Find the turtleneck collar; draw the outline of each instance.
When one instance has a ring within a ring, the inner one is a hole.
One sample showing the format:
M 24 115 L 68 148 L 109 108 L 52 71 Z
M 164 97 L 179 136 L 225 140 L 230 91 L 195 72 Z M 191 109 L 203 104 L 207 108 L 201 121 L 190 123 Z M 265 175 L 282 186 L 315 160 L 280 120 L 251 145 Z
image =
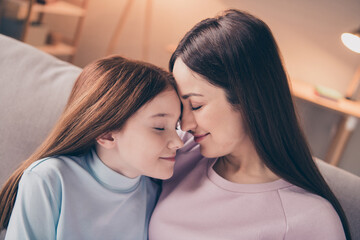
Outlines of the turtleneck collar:
M 99 157 L 94 149 L 92 149 L 88 156 L 87 162 L 94 176 L 97 180 L 99 182 L 106 187 L 114 191 L 129 192 L 133 191 L 138 185 L 141 179 L 141 175 L 135 178 L 129 178 L 113 170 L 104 164 Z

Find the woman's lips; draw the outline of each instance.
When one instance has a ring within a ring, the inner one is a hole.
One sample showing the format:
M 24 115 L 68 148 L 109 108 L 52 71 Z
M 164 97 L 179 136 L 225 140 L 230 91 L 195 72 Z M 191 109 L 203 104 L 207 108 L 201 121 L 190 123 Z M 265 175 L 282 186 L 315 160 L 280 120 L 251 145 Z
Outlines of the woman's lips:
M 204 137 L 205 139 L 208 134 L 209 136 L 209 133 L 205 133 L 207 134 L 199 135 L 194 135 L 194 141 L 198 143 L 204 139 Z
M 170 161 L 175 162 L 175 156 L 171 156 L 173 157 L 159 157 L 162 159 Z

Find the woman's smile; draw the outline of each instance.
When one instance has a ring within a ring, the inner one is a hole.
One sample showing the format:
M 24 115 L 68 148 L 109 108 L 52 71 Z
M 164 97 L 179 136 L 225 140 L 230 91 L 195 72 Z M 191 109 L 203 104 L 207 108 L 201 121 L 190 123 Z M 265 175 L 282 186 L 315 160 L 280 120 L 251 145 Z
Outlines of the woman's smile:
M 205 137 L 211 133 L 205 133 L 207 134 L 197 135 L 194 134 L 194 141 L 198 143 L 204 139 L 207 138 Z

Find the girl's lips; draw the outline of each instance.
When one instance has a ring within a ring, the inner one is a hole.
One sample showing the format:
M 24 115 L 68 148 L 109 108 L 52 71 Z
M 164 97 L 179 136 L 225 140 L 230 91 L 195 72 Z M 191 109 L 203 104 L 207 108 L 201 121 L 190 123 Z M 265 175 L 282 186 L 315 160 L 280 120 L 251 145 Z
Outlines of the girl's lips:
M 194 141 L 198 143 L 204 139 L 208 134 L 209 136 L 209 133 L 205 133 L 207 134 L 199 135 L 194 135 Z

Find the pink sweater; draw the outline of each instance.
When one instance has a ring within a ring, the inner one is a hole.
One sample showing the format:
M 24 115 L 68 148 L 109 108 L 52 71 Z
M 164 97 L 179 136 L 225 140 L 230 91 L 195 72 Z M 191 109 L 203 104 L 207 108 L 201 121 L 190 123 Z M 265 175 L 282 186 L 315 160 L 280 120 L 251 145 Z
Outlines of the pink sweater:
M 308 192 L 281 179 L 276 181 L 262 184 L 239 184 L 227 181 L 217 174 L 212 167 L 217 160 L 204 158 L 200 155 L 199 146 L 186 133 L 184 137 L 185 145 L 178 153 L 174 177 L 164 182 L 161 196 L 151 218 L 149 229 L 149 240 L 217 240 L 234 239 L 238 240 L 273 239 L 285 239 L 340 240 L 345 238 L 341 222 L 336 212 L 328 201 L 318 196 Z

